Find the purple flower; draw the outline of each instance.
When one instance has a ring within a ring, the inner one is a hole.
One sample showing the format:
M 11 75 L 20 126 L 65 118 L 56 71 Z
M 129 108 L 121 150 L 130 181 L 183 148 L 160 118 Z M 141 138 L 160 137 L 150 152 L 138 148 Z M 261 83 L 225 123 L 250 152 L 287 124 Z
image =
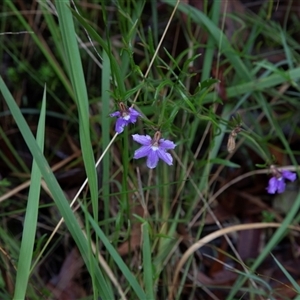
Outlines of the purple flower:
M 137 111 L 132 108 L 129 108 L 127 109 L 123 102 L 120 102 L 119 105 L 120 110 L 110 114 L 110 117 L 118 117 L 117 122 L 116 120 L 115 130 L 118 134 L 122 133 L 124 131 L 124 127 L 128 125 L 130 123 L 134 123 L 136 122 L 138 117 L 142 115 Z
M 277 190 L 278 193 L 283 193 L 285 189 L 286 185 L 285 183 L 285 179 L 292 181 L 292 182 L 296 180 L 296 174 L 292 172 L 288 171 L 280 171 L 273 166 L 271 166 L 271 170 L 273 174 L 273 176 L 269 181 L 268 187 L 267 189 L 268 193 L 273 194 L 275 194 Z
M 148 135 L 140 135 L 136 134 L 132 136 L 134 140 L 142 145 L 139 149 L 135 151 L 134 155 L 134 159 L 138 159 L 143 157 L 147 157 L 147 164 L 148 168 L 152 169 L 156 167 L 158 163 L 159 159 L 161 159 L 169 165 L 172 165 L 173 159 L 171 155 L 166 151 L 175 148 L 176 146 L 172 141 L 161 139 L 161 134 L 158 130 L 155 134 L 153 139 Z

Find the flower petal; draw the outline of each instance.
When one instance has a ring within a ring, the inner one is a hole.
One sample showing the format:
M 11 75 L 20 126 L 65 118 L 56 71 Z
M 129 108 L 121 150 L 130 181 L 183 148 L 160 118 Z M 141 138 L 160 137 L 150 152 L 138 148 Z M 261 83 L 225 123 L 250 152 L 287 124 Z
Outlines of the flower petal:
M 281 172 L 283 177 L 283 178 L 287 179 L 291 181 L 295 181 L 297 177 L 295 173 L 288 171 L 283 171 Z
M 279 193 L 283 193 L 285 190 L 286 185 L 283 177 L 282 177 L 278 179 L 277 180 L 277 192 Z
M 121 133 L 124 131 L 124 127 L 128 124 L 124 119 L 120 118 L 118 118 L 116 122 L 115 129 L 116 132 L 120 134 Z
M 277 190 L 277 179 L 276 177 L 272 177 L 269 181 L 269 182 L 267 190 L 269 194 L 275 194 Z
M 117 111 L 112 113 L 111 112 L 110 117 L 120 117 L 121 115 L 120 111 Z
M 147 166 L 148 168 L 152 169 L 156 167 L 158 163 L 159 159 L 158 154 L 158 149 L 157 151 L 153 151 L 150 147 L 151 150 L 149 154 L 148 153 Z
M 130 117 L 130 121 L 131 123 L 135 123 L 138 117 L 142 115 L 137 111 L 132 108 L 130 108 L 128 109 Z
M 149 146 L 151 145 L 151 141 L 152 141 L 150 136 L 148 135 L 144 135 L 134 134 L 136 135 L 132 135 L 134 141 L 135 141 L 145 146 Z
M 176 147 L 175 143 L 169 140 L 160 139 L 159 142 L 159 147 L 162 149 L 166 150 L 170 149 L 174 149 Z
M 163 160 L 163 161 L 169 165 L 172 165 L 173 163 L 173 159 L 171 155 L 171 154 L 168 153 L 163 150 L 160 149 L 156 151 L 159 158 Z
M 133 158 L 136 159 L 143 158 L 141 157 L 149 156 L 152 151 L 151 146 L 143 146 L 141 147 L 135 151 L 134 156 Z

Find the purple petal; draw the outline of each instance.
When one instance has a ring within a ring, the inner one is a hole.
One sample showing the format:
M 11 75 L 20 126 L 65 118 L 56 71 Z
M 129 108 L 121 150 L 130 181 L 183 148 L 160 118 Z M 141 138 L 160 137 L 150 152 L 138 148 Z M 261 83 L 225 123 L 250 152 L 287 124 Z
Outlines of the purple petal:
M 170 149 L 174 149 L 176 146 L 172 141 L 168 140 L 160 139 L 159 142 L 159 147 L 162 149 L 166 150 Z
M 151 146 L 143 146 L 141 147 L 135 151 L 134 156 L 133 158 L 136 159 L 143 158 L 141 157 L 149 156 L 152 151 Z
M 151 138 L 149 135 L 142 135 L 134 134 L 136 135 L 132 135 L 134 141 L 135 141 L 145 146 L 150 146 L 151 144 L 152 139 Z
M 158 163 L 159 159 L 158 154 L 158 149 L 157 151 L 153 151 L 152 148 L 149 154 L 148 153 L 147 166 L 148 168 L 152 169 L 156 167 Z
M 133 123 L 135 123 L 137 120 L 137 116 L 134 116 L 130 115 L 130 119 L 129 117 L 128 122 Z
M 163 161 L 169 165 L 172 165 L 173 159 L 171 155 L 163 150 L 160 150 L 160 149 L 156 151 L 159 158 L 163 160 Z
M 283 177 L 283 178 L 287 179 L 291 181 L 295 181 L 297 176 L 296 175 L 295 173 L 288 171 L 283 171 L 281 172 Z
M 121 115 L 120 111 L 116 111 L 116 112 L 110 114 L 110 117 L 120 117 Z
M 116 122 L 115 129 L 116 132 L 120 134 L 121 133 L 124 131 L 124 127 L 129 123 L 127 122 L 121 118 L 118 118 Z
M 267 190 L 269 194 L 275 194 L 277 189 L 277 179 L 276 177 L 272 177 L 269 181 L 268 187 Z
M 279 178 L 277 180 L 277 192 L 279 193 L 283 193 L 285 190 L 286 185 L 283 177 Z
M 132 123 L 135 123 L 138 117 L 142 115 L 137 111 L 132 108 L 129 108 L 130 119 Z

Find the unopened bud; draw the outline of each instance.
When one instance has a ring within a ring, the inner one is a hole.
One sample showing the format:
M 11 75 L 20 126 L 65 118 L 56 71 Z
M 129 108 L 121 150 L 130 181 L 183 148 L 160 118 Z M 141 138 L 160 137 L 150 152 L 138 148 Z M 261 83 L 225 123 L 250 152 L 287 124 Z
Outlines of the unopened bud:
M 231 153 L 235 150 L 236 144 L 235 139 L 237 135 L 234 131 L 232 131 L 229 136 L 227 144 L 227 149 L 229 153 Z
M 227 144 L 227 149 L 229 153 L 231 153 L 235 150 L 236 144 L 235 140 L 237 135 L 242 129 L 239 127 L 241 126 L 237 126 L 234 130 L 232 130 L 229 136 Z

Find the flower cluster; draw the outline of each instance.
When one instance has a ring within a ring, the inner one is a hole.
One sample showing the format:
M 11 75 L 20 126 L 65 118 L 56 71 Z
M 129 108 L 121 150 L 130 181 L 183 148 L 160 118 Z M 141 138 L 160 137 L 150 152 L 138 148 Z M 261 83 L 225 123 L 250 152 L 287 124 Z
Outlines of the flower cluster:
M 169 165 L 172 165 L 173 159 L 171 155 L 166 150 L 174 149 L 176 146 L 172 141 L 163 139 L 161 137 L 161 132 L 157 131 L 154 135 L 153 139 L 148 135 L 142 135 L 136 134 L 132 135 L 134 141 L 135 141 L 142 145 L 139 149 L 135 151 L 134 155 L 134 159 L 138 159 L 143 157 L 147 157 L 147 164 L 148 168 L 152 169 L 156 167 L 160 158 L 162 160 Z M 123 132 L 125 127 L 131 123 L 136 123 L 137 119 L 141 114 L 132 108 L 127 108 L 122 101 L 119 105 L 120 110 L 109 115 L 112 117 L 118 117 L 115 127 L 115 131 L 119 134 Z
M 268 193 L 271 194 L 275 194 L 277 190 L 278 193 L 283 193 L 285 190 L 286 185 L 285 181 L 286 179 L 293 182 L 294 181 L 296 180 L 296 174 L 292 172 L 284 170 L 283 171 L 279 171 L 276 167 L 272 165 L 270 168 L 273 176 L 272 177 L 269 181 L 269 183 L 267 189 Z
M 155 168 L 160 160 L 164 161 L 167 165 L 173 165 L 173 158 L 167 151 L 175 148 L 177 146 L 172 141 L 161 138 L 161 132 L 157 130 L 152 139 L 149 135 L 132 134 L 133 140 L 142 145 L 141 147 L 135 151 L 133 159 L 137 159 L 145 157 L 147 158 L 147 167 L 151 169 Z M 273 176 L 269 181 L 267 189 L 269 194 L 284 193 L 286 185 L 285 180 L 294 181 L 296 180 L 296 174 L 292 172 L 284 170 L 281 171 L 271 164 L 270 168 Z M 136 123 L 137 119 L 142 115 L 139 112 L 132 108 L 127 108 L 122 101 L 119 104 L 119 110 L 110 114 L 111 117 L 118 117 L 115 126 L 115 131 L 119 134 L 123 132 L 125 127 L 131 123 Z M 231 133 L 231 139 L 228 143 L 228 151 L 231 152 L 235 149 L 235 137 L 240 130 L 240 126 L 237 126 Z

